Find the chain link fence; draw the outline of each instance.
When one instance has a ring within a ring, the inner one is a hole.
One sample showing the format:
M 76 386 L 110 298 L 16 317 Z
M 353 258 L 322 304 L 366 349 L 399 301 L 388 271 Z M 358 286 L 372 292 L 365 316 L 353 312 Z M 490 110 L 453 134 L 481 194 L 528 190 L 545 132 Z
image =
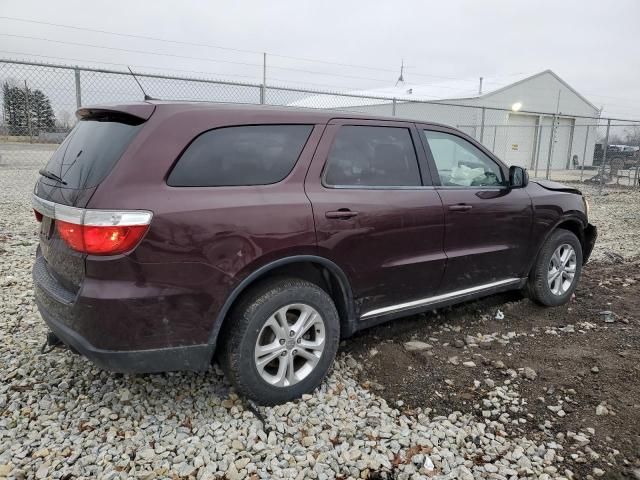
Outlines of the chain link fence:
M 158 99 L 252 104 L 329 109 L 451 125 L 463 131 L 483 144 L 506 163 L 527 167 L 532 177 L 551 179 L 566 182 L 590 182 L 600 186 L 617 185 L 639 188 L 640 144 L 640 121 L 600 118 L 549 112 L 528 112 L 445 101 L 418 101 L 401 98 L 365 97 L 344 93 L 282 87 L 136 72 L 136 77 L 148 95 Z M 0 82 L 3 90 L 0 99 L 0 166 L 33 168 L 44 164 L 75 123 L 75 110 L 83 105 L 140 101 L 144 96 L 131 72 L 7 60 L 0 60 Z M 620 145 L 622 137 L 628 145 Z

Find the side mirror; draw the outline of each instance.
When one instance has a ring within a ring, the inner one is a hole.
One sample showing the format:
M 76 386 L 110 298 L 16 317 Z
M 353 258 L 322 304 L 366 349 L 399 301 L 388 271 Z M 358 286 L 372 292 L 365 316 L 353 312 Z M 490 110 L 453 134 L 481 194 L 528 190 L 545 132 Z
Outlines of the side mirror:
M 517 166 L 511 166 L 509 169 L 509 186 L 513 188 L 523 188 L 527 186 L 529 182 L 529 176 L 527 170 L 521 167 Z

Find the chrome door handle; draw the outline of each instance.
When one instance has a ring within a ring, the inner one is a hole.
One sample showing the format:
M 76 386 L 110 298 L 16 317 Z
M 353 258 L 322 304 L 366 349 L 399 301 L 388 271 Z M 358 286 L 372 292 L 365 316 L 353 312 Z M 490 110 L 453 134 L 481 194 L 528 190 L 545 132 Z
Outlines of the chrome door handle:
M 327 211 L 324 216 L 329 219 L 349 219 L 357 216 L 359 212 L 355 211 L 352 211 L 348 209 L 342 209 L 335 211 Z
M 451 205 L 448 207 L 450 211 L 468 211 L 472 209 L 473 208 L 472 205 L 463 204 L 459 204 L 457 205 Z

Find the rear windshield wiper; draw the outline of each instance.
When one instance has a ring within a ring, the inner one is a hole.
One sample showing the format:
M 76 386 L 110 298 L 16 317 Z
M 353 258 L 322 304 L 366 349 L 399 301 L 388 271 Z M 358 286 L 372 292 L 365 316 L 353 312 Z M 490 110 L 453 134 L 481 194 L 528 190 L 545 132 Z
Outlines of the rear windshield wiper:
M 67 185 L 67 182 L 65 181 L 59 176 L 54 173 L 47 170 L 43 168 L 39 170 L 39 174 L 49 179 L 54 180 L 64 185 Z

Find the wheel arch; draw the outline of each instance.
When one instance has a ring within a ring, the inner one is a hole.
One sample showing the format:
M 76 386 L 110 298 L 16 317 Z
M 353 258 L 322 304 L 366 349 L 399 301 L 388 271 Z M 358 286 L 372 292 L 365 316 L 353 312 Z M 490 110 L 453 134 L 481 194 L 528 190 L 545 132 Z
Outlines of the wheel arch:
M 312 255 L 295 255 L 273 261 L 255 270 L 238 284 L 227 298 L 215 319 L 213 327 L 208 340 L 208 344 L 213 346 L 214 351 L 220 332 L 229 312 L 244 293 L 258 282 L 274 276 L 291 276 L 311 281 L 317 284 L 327 292 L 335 302 L 340 318 L 342 339 L 351 335 L 356 331 L 356 323 L 352 291 L 348 278 L 342 269 L 333 262 L 323 257 Z
M 530 262 L 528 271 L 531 272 L 539 255 L 542 248 L 549 238 L 556 230 L 561 229 L 567 230 L 575 234 L 579 241 L 584 253 L 587 248 L 585 232 L 584 231 L 586 227 L 584 222 L 579 216 L 563 216 L 557 220 L 555 224 L 548 230 L 543 239 L 538 245 L 535 253 Z M 583 256 L 583 264 L 586 262 Z
M 561 220 L 549 233 L 547 237 L 554 231 L 558 229 L 562 229 L 567 230 L 575 234 L 580 242 L 583 252 L 585 249 L 586 245 L 585 241 L 584 226 L 582 222 L 578 219 L 574 217 L 566 218 Z

